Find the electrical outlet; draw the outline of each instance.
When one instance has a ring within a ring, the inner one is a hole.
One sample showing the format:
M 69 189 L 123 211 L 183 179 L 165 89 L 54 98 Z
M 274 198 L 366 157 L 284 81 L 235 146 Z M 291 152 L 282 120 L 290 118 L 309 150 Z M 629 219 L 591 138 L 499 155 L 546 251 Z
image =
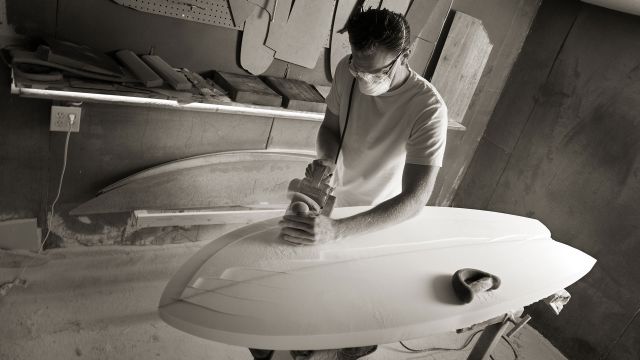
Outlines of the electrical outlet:
M 50 127 L 50 131 L 68 132 L 71 125 L 71 132 L 79 132 L 81 115 L 81 107 L 61 106 L 52 106 L 51 110 Z

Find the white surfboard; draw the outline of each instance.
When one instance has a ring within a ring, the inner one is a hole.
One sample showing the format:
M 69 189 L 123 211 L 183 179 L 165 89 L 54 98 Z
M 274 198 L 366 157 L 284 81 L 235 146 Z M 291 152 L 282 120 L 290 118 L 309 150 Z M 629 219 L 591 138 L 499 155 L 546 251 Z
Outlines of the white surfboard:
M 518 309 L 544 298 L 576 282 L 593 267 L 596 260 L 578 250 L 553 240 L 548 229 L 536 220 L 510 215 L 469 209 L 426 207 L 417 217 L 387 229 L 323 245 L 309 246 L 293 246 L 278 239 L 278 219 L 268 220 L 241 228 L 212 241 L 184 265 L 169 282 L 160 300 L 159 313 L 165 322 L 190 334 L 219 342 L 246 347 L 281 350 L 302 349 L 325 349 L 382 344 L 417 338 L 470 326 Z M 455 298 L 451 284 L 451 275 L 460 268 L 475 268 L 501 277 L 501 286 L 495 290 L 477 295 L 471 303 L 464 305 Z M 339 218 L 365 211 L 368 207 L 335 208 L 333 216 Z

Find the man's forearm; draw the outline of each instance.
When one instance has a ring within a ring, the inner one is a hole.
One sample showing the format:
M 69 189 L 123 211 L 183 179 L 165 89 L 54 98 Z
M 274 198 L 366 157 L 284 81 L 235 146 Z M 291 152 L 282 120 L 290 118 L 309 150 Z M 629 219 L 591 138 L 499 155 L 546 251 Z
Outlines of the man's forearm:
M 423 197 L 418 197 L 405 194 L 400 194 L 380 204 L 367 211 L 347 218 L 337 220 L 337 235 L 339 239 L 367 232 L 377 231 L 386 227 L 394 225 L 409 219 L 415 215 L 425 206 L 426 202 Z M 433 189 L 432 185 L 428 195 L 430 195 Z
M 317 157 L 320 159 L 328 159 L 334 161 L 336 157 L 338 149 L 339 139 L 339 135 L 326 128 L 321 126 L 318 132 L 316 144 Z

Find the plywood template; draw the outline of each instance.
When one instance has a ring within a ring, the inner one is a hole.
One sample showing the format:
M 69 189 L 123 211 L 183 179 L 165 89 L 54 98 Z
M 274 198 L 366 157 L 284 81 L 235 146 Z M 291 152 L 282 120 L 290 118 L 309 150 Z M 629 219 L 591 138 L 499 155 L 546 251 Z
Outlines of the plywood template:
M 282 106 L 282 96 L 277 93 L 263 82 L 260 78 L 250 75 L 242 75 L 216 71 L 214 74 L 214 81 L 226 91 L 227 91 L 231 99 L 237 102 L 249 104 L 272 106 Z
M 266 152 L 253 154 L 236 161 L 228 161 L 239 158 L 234 154 L 219 155 L 213 154 L 204 157 L 185 159 L 188 166 L 175 162 L 166 165 L 169 169 L 156 168 L 150 173 L 127 180 L 72 210 L 70 215 L 81 215 L 107 213 L 128 212 L 139 209 L 152 210 L 181 209 L 213 209 L 218 208 L 267 206 L 289 204 L 286 196 L 288 183 L 291 179 L 303 176 L 306 167 L 313 157 L 307 155 L 275 154 Z
M 455 16 L 441 55 L 435 70 L 432 82 L 444 99 L 447 106 L 450 120 L 465 125 L 464 118 L 479 81 L 491 52 L 493 46 L 481 21 L 458 11 Z
M 412 0 L 383 0 L 382 3 L 381 8 L 390 10 L 391 11 L 405 15 L 407 11 Z
M 269 27 L 270 19 L 269 13 L 265 10 L 255 5 L 254 10 L 250 16 L 246 19 L 241 41 L 240 59 L 240 63 L 243 68 L 254 75 L 259 75 L 265 72 L 269 67 L 273 61 L 275 51 L 271 49 L 264 44 L 266 40 Z M 272 4 L 276 0 L 267 0 Z
M 324 97 L 311 85 L 301 80 L 284 79 L 273 77 L 263 77 L 264 81 L 283 97 L 283 107 L 290 109 L 297 110 L 315 112 L 324 112 L 326 108 Z
M 279 239 L 278 219 L 268 220 L 238 229 L 213 241 L 190 259 L 169 282 L 160 301 L 159 315 L 165 322 L 185 332 L 208 339 L 238 346 L 280 350 L 295 349 L 329 349 L 390 343 L 468 327 L 516 310 L 542 299 L 574 283 L 590 271 L 596 260 L 582 252 L 552 239 L 548 229 L 536 220 L 511 215 L 466 209 L 426 207 L 415 218 L 383 230 L 317 246 L 293 246 Z M 478 294 L 471 303 L 464 305 L 454 296 L 450 277 L 461 268 L 473 268 L 488 272 L 501 278 L 501 287 L 490 292 Z M 371 207 L 335 208 L 334 217 L 341 218 L 365 211 Z
M 311 69 L 315 68 L 318 58 L 326 41 L 326 37 L 331 28 L 332 15 L 334 10 L 335 0 L 325 1 L 303 0 L 298 0 L 294 2 L 286 24 L 282 26 L 281 30 L 276 30 L 275 36 L 270 36 L 268 44 L 271 48 L 275 50 L 275 57 L 279 59 L 299 65 Z
M 335 74 L 335 70 L 338 64 L 346 55 L 351 53 L 351 50 L 348 38 L 348 34 L 345 32 L 341 34 L 337 33 L 344 28 L 349 17 L 354 10 L 354 8 L 358 2 L 358 0 L 338 0 L 335 10 L 331 37 L 330 58 L 330 70 L 332 78 Z
M 235 24 L 227 0 L 112 0 L 119 4 L 139 11 L 191 21 L 242 30 L 242 24 Z
M 254 11 L 255 5 L 247 0 L 229 0 L 229 5 L 235 26 L 240 28 L 244 28 L 244 24 L 246 20 L 252 13 Z

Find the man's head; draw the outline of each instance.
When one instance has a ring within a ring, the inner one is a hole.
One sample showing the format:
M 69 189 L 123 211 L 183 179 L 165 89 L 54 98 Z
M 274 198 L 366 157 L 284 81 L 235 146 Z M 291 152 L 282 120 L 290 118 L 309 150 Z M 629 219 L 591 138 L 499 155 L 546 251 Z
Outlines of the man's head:
M 370 9 L 366 11 L 355 13 L 347 22 L 345 28 L 348 33 L 352 51 L 349 67 L 352 73 L 358 80 L 360 90 L 364 93 L 370 95 L 378 95 L 389 90 L 399 66 L 407 64 L 410 51 L 410 27 L 403 16 L 385 9 Z

